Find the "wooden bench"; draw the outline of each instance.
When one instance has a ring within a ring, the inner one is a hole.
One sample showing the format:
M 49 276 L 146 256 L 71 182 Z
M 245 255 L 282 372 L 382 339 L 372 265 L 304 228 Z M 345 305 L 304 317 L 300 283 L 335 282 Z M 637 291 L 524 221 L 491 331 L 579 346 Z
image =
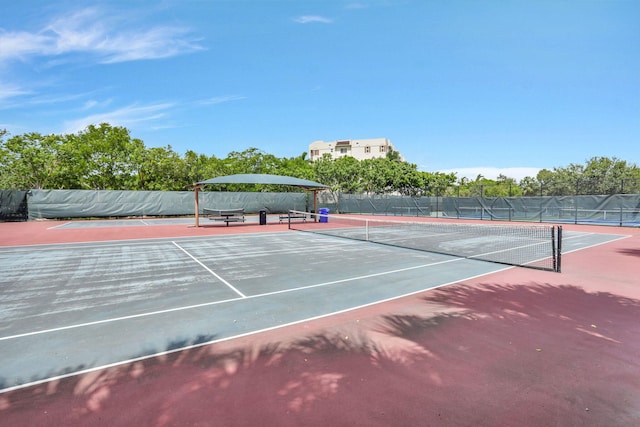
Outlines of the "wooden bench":
M 279 215 L 279 223 L 281 223 L 284 221 L 288 222 L 290 221 L 297 220 L 301 220 L 305 223 L 308 218 L 306 214 L 295 213 L 297 214 L 287 213 L 289 214 L 283 214 Z
M 230 222 L 245 222 L 244 212 L 244 208 L 228 209 L 213 209 L 203 208 L 203 213 L 207 216 L 209 220 L 225 222 L 228 227 Z

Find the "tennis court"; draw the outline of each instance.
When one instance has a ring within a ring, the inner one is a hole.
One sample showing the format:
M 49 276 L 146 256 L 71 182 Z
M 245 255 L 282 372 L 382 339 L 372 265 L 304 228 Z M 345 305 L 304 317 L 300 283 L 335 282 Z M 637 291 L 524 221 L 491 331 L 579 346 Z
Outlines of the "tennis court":
M 314 322 L 355 316 L 359 310 L 383 307 L 410 296 L 512 270 L 509 266 L 477 259 L 316 234 L 288 231 L 284 225 L 228 227 L 244 231 L 238 234 L 211 235 L 211 229 L 189 231 L 198 235 L 125 240 L 128 228 L 151 226 L 85 221 L 59 224 L 47 229 L 59 233 L 112 227 L 121 231 L 120 239 L 39 245 L 11 245 L 0 248 L 1 279 L 0 396 L 5 396 L 4 412 L 14 414 L 11 396 L 29 391 L 38 394 L 55 384 L 138 363 L 147 363 L 208 347 L 232 343 Z M 608 228 L 606 233 L 566 229 L 563 238 L 563 254 L 631 239 L 629 234 L 613 233 Z M 554 281 L 561 280 L 562 273 L 516 269 Z M 489 245 L 491 237 L 469 237 L 466 247 Z M 164 220 L 160 225 L 185 228 L 184 220 Z M 465 240 L 458 240 L 456 245 L 465 247 Z

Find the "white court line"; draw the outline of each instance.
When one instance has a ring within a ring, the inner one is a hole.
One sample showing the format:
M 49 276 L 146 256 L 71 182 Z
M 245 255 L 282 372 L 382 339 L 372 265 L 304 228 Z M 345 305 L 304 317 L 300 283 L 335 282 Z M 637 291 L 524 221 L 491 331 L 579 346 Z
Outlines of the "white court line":
M 30 332 L 3 337 L 0 337 L 0 341 L 8 340 L 37 335 L 56 332 L 73 329 L 120 321 L 133 319 L 168 313 L 177 311 L 181 311 L 234 301 L 242 300 L 240 298 L 229 299 L 192 305 L 161 310 L 107 319 L 65 326 L 43 330 Z
M 257 297 L 274 295 L 293 291 L 304 290 L 318 287 L 347 282 L 360 280 L 368 278 L 381 276 L 403 272 L 432 266 L 454 262 L 462 261 L 462 258 L 457 258 L 444 261 L 440 261 L 432 263 L 409 267 L 377 273 L 376 273 L 338 280 L 300 287 L 254 295 L 251 297 Z
M 142 313 L 114 318 L 101 320 L 49 329 L 18 334 L 4 337 L 0 337 L 0 341 L 56 332 L 119 321 L 145 317 L 179 311 L 187 310 L 237 301 L 263 297 L 308 289 L 340 283 L 359 280 L 372 277 L 397 273 L 422 268 L 453 262 L 463 261 L 465 259 L 459 258 L 454 259 L 425 264 L 377 273 L 338 280 L 334 281 L 294 288 L 253 295 L 240 298 L 235 298 L 209 302 L 186 306 L 154 311 L 146 313 Z
M 561 254 L 563 255 L 595 247 L 611 243 L 620 240 L 632 237 L 632 235 L 618 235 L 619 237 L 612 240 L 602 241 L 604 242 L 595 243 L 591 245 L 574 249 L 566 251 L 564 247 Z M 574 239 L 582 237 L 585 237 L 585 235 L 580 235 L 565 237 L 563 234 L 563 243 L 565 239 L 571 240 L 569 239 Z M 602 233 L 586 233 L 586 235 L 598 235 Z M 615 235 L 609 234 L 607 236 L 613 236 Z
M 232 290 L 243 298 L 246 298 L 246 295 L 245 295 L 231 284 L 205 265 L 199 260 L 179 245 L 174 241 L 172 241 L 173 244 L 201 266 L 210 273 L 214 276 L 221 281 Z
M 192 349 L 254 335 L 279 329 L 336 315 L 403 298 L 454 284 L 458 284 L 465 281 L 507 270 L 516 267 L 510 266 L 494 271 L 480 274 L 459 279 L 429 288 L 416 291 L 348 308 L 279 325 L 269 327 L 228 337 L 218 339 L 152 354 L 86 369 L 31 382 L 10 387 L 4 389 L 0 389 L 0 394 L 38 385 L 60 380 L 71 377 L 129 364 Z M 416 268 L 420 268 L 421 266 L 407 268 L 409 269 Z
M 66 225 L 71 224 L 70 220 L 69 222 L 65 222 L 65 223 L 50 227 L 47 228 L 47 230 L 49 230 L 59 228 L 65 227 Z
M 119 239 L 106 241 L 102 240 L 66 243 L 42 243 L 22 245 L 0 246 L 0 250 L 21 251 L 30 251 L 34 249 L 49 250 L 56 250 L 62 248 L 75 248 L 76 246 L 83 249 L 87 247 L 102 247 L 117 246 L 135 244 L 154 244 L 158 242 L 167 242 L 178 239 L 182 242 L 197 242 L 203 240 L 233 239 L 252 238 L 269 238 L 267 237 L 282 235 L 283 231 L 276 231 L 274 232 L 268 232 L 250 233 L 238 235 L 213 235 L 191 236 L 159 237 L 151 237 L 128 239 Z M 63 225 L 59 225 L 50 228 L 56 228 Z

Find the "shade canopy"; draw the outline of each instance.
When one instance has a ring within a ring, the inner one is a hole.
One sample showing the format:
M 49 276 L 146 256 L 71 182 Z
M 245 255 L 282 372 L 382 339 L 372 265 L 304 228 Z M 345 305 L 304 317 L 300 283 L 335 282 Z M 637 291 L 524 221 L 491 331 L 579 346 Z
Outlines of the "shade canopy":
M 222 176 L 195 183 L 199 186 L 210 184 L 263 184 L 278 185 L 295 186 L 310 189 L 319 189 L 328 188 L 328 186 L 315 182 L 303 179 L 293 177 L 267 174 L 238 174 L 234 175 Z
M 328 186 L 315 182 L 294 177 L 265 174 L 238 174 L 234 175 L 222 176 L 198 182 L 194 184 L 195 196 L 195 226 L 199 228 L 199 191 L 204 185 L 213 184 L 263 184 L 274 185 L 295 186 L 303 188 L 307 191 L 313 192 L 314 200 L 314 211 L 316 211 L 317 205 L 317 191 L 328 188 Z

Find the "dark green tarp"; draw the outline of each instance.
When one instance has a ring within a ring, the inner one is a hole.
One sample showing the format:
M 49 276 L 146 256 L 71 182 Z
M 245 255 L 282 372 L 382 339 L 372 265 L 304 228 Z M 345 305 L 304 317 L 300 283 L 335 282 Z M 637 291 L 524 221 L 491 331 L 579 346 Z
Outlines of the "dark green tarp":
M 0 190 L 0 221 L 26 221 L 28 218 L 27 191 L 21 190 Z
M 303 179 L 286 176 L 263 174 L 238 174 L 234 175 L 223 176 L 197 182 L 196 185 L 217 184 L 263 184 L 278 185 L 295 186 L 310 189 L 318 189 L 327 188 L 327 186 L 319 183 Z

